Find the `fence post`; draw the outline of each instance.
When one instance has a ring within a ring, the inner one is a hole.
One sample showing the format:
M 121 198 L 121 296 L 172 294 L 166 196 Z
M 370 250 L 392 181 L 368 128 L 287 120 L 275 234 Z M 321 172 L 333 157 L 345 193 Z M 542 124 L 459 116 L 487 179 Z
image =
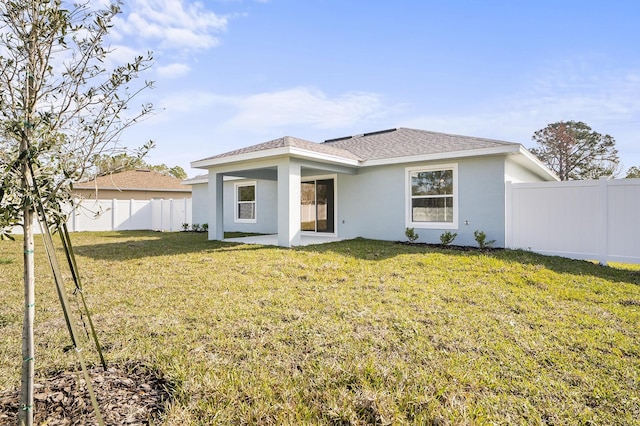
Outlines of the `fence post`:
M 511 181 L 507 181 L 505 184 L 505 237 L 504 248 L 511 248 L 512 244 L 512 219 L 513 212 L 512 201 L 513 203 L 512 195 L 513 187 Z
M 127 222 L 128 224 L 127 229 L 131 229 L 130 230 L 134 228 L 133 218 L 134 214 L 134 199 L 130 199 L 129 202 L 129 213 Z
M 169 199 L 169 231 L 172 232 L 173 230 L 173 210 L 174 208 L 173 203 L 173 199 Z
M 608 186 L 609 186 L 607 177 L 599 177 L 599 184 L 598 196 L 599 204 L 599 209 L 597 229 L 598 233 L 598 260 L 601 265 L 607 265 L 608 253 L 608 208 L 609 210 L 608 201 Z
M 117 220 L 116 217 L 117 201 L 116 199 L 112 199 L 112 203 L 111 214 L 112 215 L 111 222 L 111 230 L 114 231 L 116 230 L 116 224 Z
M 189 223 L 188 216 L 188 211 L 187 213 L 188 207 L 187 198 L 184 198 L 184 223 Z M 183 225 L 181 224 L 180 224 L 181 226 Z
M 159 199 L 160 209 L 160 231 L 163 232 L 164 232 L 164 214 L 164 201 L 162 198 L 160 201 Z

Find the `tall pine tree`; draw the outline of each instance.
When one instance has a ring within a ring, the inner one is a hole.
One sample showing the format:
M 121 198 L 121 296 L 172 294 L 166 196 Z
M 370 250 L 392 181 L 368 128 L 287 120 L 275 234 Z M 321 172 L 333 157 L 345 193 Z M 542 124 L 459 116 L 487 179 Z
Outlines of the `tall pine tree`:
M 603 135 L 594 131 L 586 123 L 573 121 L 559 121 L 533 133 L 533 140 L 538 144 L 538 148 L 532 148 L 531 152 L 537 156 L 543 163 L 558 175 L 561 180 L 573 180 L 596 179 L 602 176 L 609 176 L 616 173 L 619 162 L 614 138 L 609 135 Z

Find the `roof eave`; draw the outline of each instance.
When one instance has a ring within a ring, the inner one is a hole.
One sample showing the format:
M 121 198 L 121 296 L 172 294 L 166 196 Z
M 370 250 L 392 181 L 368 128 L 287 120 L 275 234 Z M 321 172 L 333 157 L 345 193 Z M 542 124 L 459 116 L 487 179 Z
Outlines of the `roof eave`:
M 550 169 L 543 163 L 533 154 L 529 151 L 523 146 L 519 144 L 519 149 L 517 153 L 523 156 L 525 160 L 523 165 L 535 173 L 544 178 L 549 178 L 547 180 L 560 181 L 560 179 L 555 172 Z
M 85 191 L 95 191 L 96 189 L 99 191 L 121 191 L 119 192 L 128 191 L 136 191 L 159 192 L 191 192 L 191 188 L 185 187 L 184 189 L 180 188 L 153 188 L 115 187 L 79 187 L 74 187 L 73 190 L 78 191 L 82 190 Z
M 197 177 L 199 178 L 195 178 L 187 179 L 180 182 L 184 185 L 192 185 L 199 184 L 208 183 L 208 178 L 206 177 Z

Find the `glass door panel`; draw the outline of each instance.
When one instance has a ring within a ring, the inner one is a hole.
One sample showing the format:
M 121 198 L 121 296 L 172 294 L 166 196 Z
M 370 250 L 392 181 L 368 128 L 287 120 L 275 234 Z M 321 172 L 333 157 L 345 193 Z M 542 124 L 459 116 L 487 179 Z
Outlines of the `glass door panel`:
M 333 216 L 334 214 L 334 193 L 333 188 L 334 184 L 334 180 L 317 180 L 316 185 L 317 222 L 316 231 L 319 232 L 327 232 L 331 233 L 334 232 Z
M 316 194 L 315 181 L 310 182 L 301 182 L 301 231 L 315 231 L 316 223 Z

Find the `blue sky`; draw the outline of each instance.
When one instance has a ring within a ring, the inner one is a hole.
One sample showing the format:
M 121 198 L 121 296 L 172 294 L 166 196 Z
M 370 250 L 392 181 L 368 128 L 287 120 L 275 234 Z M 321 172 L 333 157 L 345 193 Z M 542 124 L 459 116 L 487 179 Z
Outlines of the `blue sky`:
M 158 144 L 147 160 L 151 163 L 183 166 L 191 177 L 204 171 L 189 168 L 191 161 L 287 135 L 320 142 L 326 139 L 396 127 L 405 127 L 513 141 L 532 148 L 531 134 L 550 123 L 562 120 L 584 121 L 596 131 L 614 136 L 624 169 L 640 165 L 640 1 L 563 1 L 345 0 L 128 0 L 113 30 L 111 42 L 117 58 L 153 50 L 156 63 L 144 77 L 155 81 L 156 88 L 144 94 L 144 100 L 154 102 L 158 114 L 124 133 L 122 143 L 135 147 L 150 139 Z

